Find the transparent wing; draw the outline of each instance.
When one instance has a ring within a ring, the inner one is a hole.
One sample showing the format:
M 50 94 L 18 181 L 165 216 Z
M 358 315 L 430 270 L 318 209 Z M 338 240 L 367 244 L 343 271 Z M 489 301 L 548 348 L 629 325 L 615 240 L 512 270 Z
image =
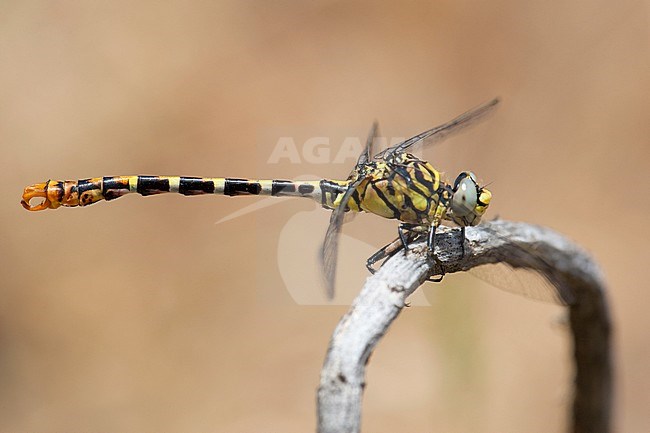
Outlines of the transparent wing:
M 325 237 L 321 253 L 321 261 L 326 288 L 326 293 L 329 300 L 333 299 L 334 295 L 335 278 L 336 274 L 338 245 L 341 228 L 343 224 L 347 204 L 352 195 L 357 187 L 364 178 L 360 178 L 350 184 L 343 196 L 338 207 L 334 209 L 331 215 L 329 225 Z
M 363 178 L 364 167 L 370 161 L 373 149 L 373 144 L 378 134 L 378 123 L 376 120 L 372 125 L 364 148 L 360 155 L 354 168 L 349 175 L 348 179 L 352 181 L 342 197 L 340 206 L 333 210 L 325 237 L 321 253 L 321 260 L 326 288 L 327 297 L 331 300 L 334 296 L 334 292 L 337 262 L 338 248 L 338 242 L 342 225 L 343 225 L 345 218 L 346 205 L 357 187 L 361 182 Z
M 348 180 L 354 180 L 358 178 L 363 171 L 363 167 L 369 162 L 373 154 L 373 145 L 378 134 L 379 129 L 378 122 L 374 121 L 369 132 L 364 148 L 361 153 L 354 168 L 349 175 Z
M 545 275 L 526 268 L 515 268 L 503 262 L 482 265 L 469 269 L 468 273 L 500 289 L 535 300 L 561 305 L 572 305 L 575 300 L 575 293 L 570 289 L 565 287 L 558 289 Z M 509 254 L 515 254 L 519 256 L 517 262 L 544 264 L 543 268 L 551 269 L 552 267 L 542 256 L 533 249 L 514 244 L 509 240 Z M 387 258 L 403 247 L 399 238 L 380 250 L 369 259 L 368 263 L 371 265 Z M 487 230 L 495 237 L 504 238 L 499 234 L 483 226 Z M 420 236 L 412 240 L 421 238 Z
M 504 263 L 482 265 L 471 269 L 468 272 L 472 275 L 484 281 L 497 288 L 535 300 L 561 305 L 567 305 L 570 301 L 564 299 L 557 290 L 545 277 L 538 273 L 524 268 L 514 268 Z
M 473 125 L 493 112 L 499 102 L 499 97 L 492 100 L 466 112 L 448 122 L 418 134 L 402 142 L 388 148 L 377 154 L 376 157 L 387 157 L 407 150 L 417 145 L 429 145 L 440 142 L 450 136 L 459 132 L 468 127 Z
M 559 288 L 550 281 L 546 275 L 527 268 L 515 268 L 503 262 L 483 265 L 470 269 L 469 273 L 500 289 L 536 300 L 562 305 L 571 305 L 575 300 L 575 294 L 569 288 L 563 287 Z M 493 236 L 506 240 L 511 248 L 509 254 L 518 255 L 516 262 L 529 263 L 535 269 L 552 269 L 553 267 L 544 257 L 533 248 L 518 244 L 507 239 L 482 223 L 481 227 Z

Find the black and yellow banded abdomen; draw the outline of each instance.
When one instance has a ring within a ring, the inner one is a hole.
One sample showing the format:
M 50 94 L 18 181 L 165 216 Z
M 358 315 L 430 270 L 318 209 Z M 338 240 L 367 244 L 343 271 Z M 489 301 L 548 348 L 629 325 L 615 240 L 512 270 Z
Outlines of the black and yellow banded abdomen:
M 135 193 L 145 196 L 166 193 L 176 193 L 188 196 L 210 194 L 233 196 L 250 195 L 306 197 L 318 201 L 325 207 L 332 208 L 336 197 L 346 190 L 347 181 L 331 181 L 327 180 L 305 181 L 279 180 L 258 180 L 238 178 L 214 178 L 167 176 L 112 176 L 69 181 L 61 181 L 51 180 L 24 188 L 21 205 L 32 212 L 47 209 L 55 209 L 61 206 L 69 207 L 84 206 L 103 200 L 112 200 L 130 193 Z M 30 202 L 35 199 L 44 199 L 39 203 L 34 205 Z

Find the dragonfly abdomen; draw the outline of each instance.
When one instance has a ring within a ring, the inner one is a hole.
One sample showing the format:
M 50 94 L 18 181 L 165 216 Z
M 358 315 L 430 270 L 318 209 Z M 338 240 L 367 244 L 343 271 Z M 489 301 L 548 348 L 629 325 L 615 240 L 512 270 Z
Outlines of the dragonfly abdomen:
M 270 180 L 259 180 L 239 178 L 214 178 L 171 176 L 111 176 L 68 181 L 50 180 L 46 182 L 32 185 L 25 188 L 21 203 L 26 209 L 33 211 L 48 209 L 55 209 L 61 206 L 69 207 L 86 206 L 104 200 L 109 201 L 130 193 L 135 193 L 145 196 L 167 193 L 176 193 L 188 196 L 211 194 L 233 196 L 250 195 L 306 197 L 317 201 L 326 207 L 330 207 L 337 196 L 347 183 L 343 181 L 330 181 L 326 180 L 314 181 Z M 31 205 L 30 200 L 43 198 L 41 203 Z

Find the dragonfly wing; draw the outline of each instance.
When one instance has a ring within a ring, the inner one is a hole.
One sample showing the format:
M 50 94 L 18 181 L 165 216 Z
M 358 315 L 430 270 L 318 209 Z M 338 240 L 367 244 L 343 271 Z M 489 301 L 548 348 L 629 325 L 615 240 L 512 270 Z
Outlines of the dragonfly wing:
M 521 263 L 523 267 L 512 267 L 504 261 L 493 264 L 482 265 L 471 269 L 470 273 L 498 288 L 533 299 L 563 305 L 572 305 L 575 301 L 575 294 L 569 287 L 557 286 L 551 281 L 553 265 L 546 260 L 544 255 L 536 250 L 534 245 L 526 243 L 519 243 L 515 238 L 507 238 L 486 224 L 480 224 L 481 229 L 487 232 L 489 236 L 501 239 L 508 245 L 508 253 L 515 263 Z
M 521 295 L 530 299 L 541 301 L 558 305 L 567 305 L 571 303 L 571 299 L 565 299 L 549 281 L 545 277 L 538 273 L 524 268 L 514 268 L 504 263 L 497 263 L 478 266 L 469 270 L 470 274 L 486 282 L 495 287 L 514 294 Z
M 450 136 L 460 132 L 466 128 L 473 125 L 493 112 L 500 101 L 498 97 L 492 100 L 466 112 L 458 116 L 452 120 L 416 135 L 402 142 L 388 148 L 376 155 L 380 157 L 403 152 L 417 145 L 423 144 L 428 146 L 442 141 Z
M 372 153 L 373 144 L 378 133 L 378 124 L 376 120 L 372 125 L 364 148 L 360 155 L 354 168 L 348 178 L 351 182 L 341 199 L 339 206 L 333 210 L 325 237 L 321 253 L 321 260 L 326 288 L 327 297 L 331 300 L 334 296 L 334 290 L 337 264 L 338 244 L 341 228 L 345 220 L 347 204 L 352 195 L 364 177 L 364 169 L 370 160 Z
M 357 161 L 356 168 L 359 168 L 368 163 L 372 155 L 374 155 L 373 149 L 373 145 L 375 140 L 378 135 L 378 122 L 374 121 L 369 132 L 365 146 Z
M 321 262 L 323 269 L 323 274 L 325 281 L 327 297 L 331 300 L 334 296 L 334 291 L 337 261 L 338 244 L 341 228 L 343 224 L 348 202 L 354 192 L 363 179 L 357 179 L 353 184 L 352 182 L 342 197 L 338 207 L 334 209 L 331 215 L 329 225 L 325 237 L 321 253 Z

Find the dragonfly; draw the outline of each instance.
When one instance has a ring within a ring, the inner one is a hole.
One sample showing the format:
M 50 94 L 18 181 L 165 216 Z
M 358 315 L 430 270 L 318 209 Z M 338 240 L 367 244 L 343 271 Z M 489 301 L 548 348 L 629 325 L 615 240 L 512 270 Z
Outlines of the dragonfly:
M 363 149 L 347 179 L 297 180 L 134 175 L 130 176 L 110 176 L 73 180 L 50 180 L 25 187 L 20 204 L 30 212 L 63 207 L 84 207 L 103 200 L 110 201 L 131 193 L 147 196 L 165 193 L 176 193 L 188 196 L 211 194 L 231 196 L 248 196 L 299 197 L 313 199 L 324 208 L 332 211 L 321 251 L 321 260 L 327 296 L 332 300 L 334 293 L 338 245 L 346 212 L 364 212 L 399 221 L 398 234 L 403 247 L 419 236 L 425 236 L 432 255 L 436 231 L 443 222 L 453 223 L 462 229 L 479 224 L 488 207 L 492 196 L 488 189 L 480 185 L 475 175 L 469 171 L 460 172 L 453 183 L 446 182 L 433 165 L 411 153 L 417 148 L 438 143 L 472 125 L 494 111 L 500 100 L 496 98 L 458 116 L 451 120 L 377 152 L 373 149 L 378 133 L 377 121 L 373 124 Z M 367 260 L 367 266 L 372 272 L 372 265 L 390 254 L 386 247 Z M 432 281 L 440 281 L 445 273 L 443 269 L 440 275 L 432 277 Z

